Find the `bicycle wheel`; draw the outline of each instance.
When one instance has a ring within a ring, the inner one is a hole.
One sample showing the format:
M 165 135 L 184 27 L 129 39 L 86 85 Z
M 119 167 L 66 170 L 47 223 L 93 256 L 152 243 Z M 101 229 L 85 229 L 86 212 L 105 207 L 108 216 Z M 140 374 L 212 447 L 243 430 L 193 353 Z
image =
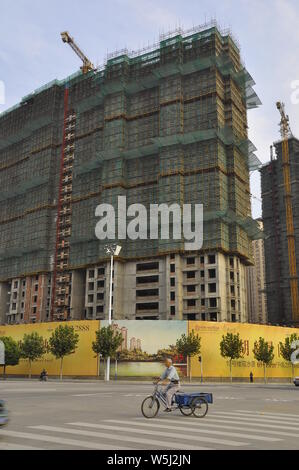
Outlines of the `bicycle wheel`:
M 193 408 L 190 406 L 191 407 L 184 406 L 186 407 L 181 406 L 183 407 L 179 407 L 181 413 L 185 416 L 191 416 L 193 412 Z
M 141 409 L 143 416 L 148 419 L 153 418 L 156 416 L 159 410 L 160 406 L 159 401 L 151 396 L 150 396 L 146 398 L 145 398 L 143 402 L 142 401 Z
M 192 400 L 191 405 L 193 415 L 198 418 L 204 418 L 206 415 L 208 411 L 208 403 L 205 398 L 201 397 L 197 397 Z

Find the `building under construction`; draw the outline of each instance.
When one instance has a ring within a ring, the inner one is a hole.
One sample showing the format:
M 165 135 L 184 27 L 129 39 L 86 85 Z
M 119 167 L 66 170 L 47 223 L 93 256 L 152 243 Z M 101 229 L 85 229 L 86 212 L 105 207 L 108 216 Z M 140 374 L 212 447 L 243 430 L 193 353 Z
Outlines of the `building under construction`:
M 299 325 L 298 304 L 296 309 L 296 293 L 294 297 L 291 290 L 291 281 L 295 282 L 298 292 L 298 276 L 290 274 L 293 265 L 294 273 L 298 273 L 299 261 L 299 167 L 299 140 L 291 136 L 288 140 L 288 162 L 283 157 L 283 141 L 277 142 L 275 146 L 275 155 L 272 151 L 271 161 L 261 169 L 262 185 L 263 217 L 265 236 L 264 244 L 265 250 L 266 282 L 268 313 L 268 321 L 273 324 L 288 325 Z M 291 198 L 291 209 L 286 207 L 287 197 Z M 295 249 L 289 250 L 289 243 L 293 238 Z M 289 176 L 285 179 L 285 168 L 289 168 Z M 290 178 L 288 190 L 286 185 L 289 177 Z
M 54 81 L 22 99 L 21 103 L 0 116 L 0 316 L 2 323 L 34 322 L 56 320 L 106 318 L 108 308 L 110 264 L 105 248 L 107 240 L 99 241 L 95 235 L 95 209 L 99 203 L 117 204 L 118 196 L 126 196 L 128 205 L 138 202 L 148 207 L 152 203 L 204 204 L 204 242 L 202 250 L 188 253 L 184 249 L 184 240 L 121 240 L 122 251 L 115 260 L 113 278 L 113 317 L 133 319 L 193 319 L 223 321 L 247 321 L 245 268 L 252 263 L 252 239 L 258 235 L 257 225 L 251 218 L 249 171 L 257 169 L 259 165 L 253 144 L 248 140 L 247 111 L 261 104 L 253 89 L 254 81 L 241 62 L 239 47 L 229 31 L 223 31 L 214 23 L 185 32 L 180 31 L 160 37 L 160 42 L 145 50 L 137 52 L 122 51 L 109 57 L 104 67 L 84 73 L 79 72 L 62 81 Z

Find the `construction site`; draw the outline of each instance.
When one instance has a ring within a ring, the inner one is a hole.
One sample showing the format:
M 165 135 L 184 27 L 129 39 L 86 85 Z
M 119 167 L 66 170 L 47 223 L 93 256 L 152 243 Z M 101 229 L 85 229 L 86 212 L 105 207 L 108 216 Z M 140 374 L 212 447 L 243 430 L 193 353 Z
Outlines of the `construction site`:
M 264 245 L 266 261 L 266 288 L 269 323 L 276 325 L 284 325 L 299 326 L 299 318 L 298 278 L 299 228 L 299 168 L 298 164 L 299 152 L 299 140 L 292 135 L 289 124 L 289 119 L 282 108 L 282 140 L 275 143 L 271 150 L 271 161 L 261 168 L 264 230 L 266 234 Z
M 0 324 L 11 324 L 60 320 L 107 319 L 109 289 L 110 259 L 105 250 L 106 240 L 98 240 L 95 235 L 95 209 L 101 203 L 117 205 L 118 196 L 126 196 L 128 205 L 138 202 L 147 207 L 151 204 L 204 204 L 204 242 L 201 251 L 185 252 L 183 240 L 120 240 L 121 254 L 115 258 L 113 274 L 113 319 L 179 319 L 238 322 L 247 322 L 247 307 L 245 269 L 252 264 L 252 241 L 260 236 L 258 225 L 251 217 L 249 174 L 260 167 L 253 144 L 248 139 L 247 111 L 261 105 L 253 87 L 255 83 L 241 60 L 239 46 L 230 31 L 224 31 L 214 22 L 186 32 L 180 30 L 161 36 L 159 42 L 145 50 L 134 52 L 124 50 L 110 55 L 103 67 L 95 68 L 83 58 L 82 69 L 64 80 L 55 80 L 23 98 L 21 102 L 0 116 Z M 294 140 L 290 148 L 294 155 L 299 152 L 299 143 Z M 274 169 L 280 163 L 278 159 L 270 163 Z M 69 36 L 63 36 L 64 42 L 70 42 Z M 270 300 L 275 305 L 274 294 Z

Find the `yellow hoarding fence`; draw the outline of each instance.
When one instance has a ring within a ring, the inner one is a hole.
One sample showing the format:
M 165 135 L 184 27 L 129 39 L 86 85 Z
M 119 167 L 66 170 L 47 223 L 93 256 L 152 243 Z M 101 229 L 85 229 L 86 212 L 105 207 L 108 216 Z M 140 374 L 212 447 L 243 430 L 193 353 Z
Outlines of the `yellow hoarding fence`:
M 141 322 L 137 320 L 119 322 L 128 336 L 126 340 L 130 349 L 130 336 L 138 337 L 143 351 L 152 352 L 175 343 L 183 331 L 193 331 L 201 337 L 201 348 L 203 377 L 222 380 L 229 378 L 229 360 L 222 357 L 220 353 L 220 343 L 223 335 L 230 333 L 239 334 L 243 344 L 243 357 L 237 360 L 233 360 L 233 377 L 248 380 L 251 371 L 255 378 L 263 379 L 263 365 L 257 362 L 252 351 L 255 342 L 261 337 L 273 344 L 275 356 L 273 362 L 267 369 L 267 377 L 274 379 L 286 379 L 291 377 L 292 371 L 291 365 L 282 358 L 279 348 L 279 343 L 284 341 L 286 337 L 294 333 L 299 334 L 299 329 L 286 328 L 247 324 L 204 322 L 197 321 L 177 322 L 183 327 L 170 328 L 176 322 L 158 321 Z M 88 377 L 97 376 L 97 359 L 92 349 L 92 343 L 95 339 L 95 334 L 100 326 L 100 321 L 72 321 L 67 324 L 72 326 L 79 335 L 78 348 L 75 353 L 64 359 L 63 376 L 84 376 Z M 17 341 L 20 342 L 25 334 L 36 332 L 44 338 L 46 346 L 54 329 L 62 323 L 53 323 L 0 326 L 0 336 L 10 336 Z M 60 361 L 55 359 L 49 352 L 44 357 L 32 364 L 32 374 L 38 375 L 44 367 L 50 375 L 59 376 Z M 134 376 L 136 367 L 140 369 L 139 375 L 152 376 L 152 372 L 146 372 L 151 364 L 140 361 L 136 363 L 128 363 L 120 364 L 127 373 L 121 374 L 123 376 Z M 29 368 L 27 360 L 21 358 L 19 366 L 7 367 L 7 374 L 20 375 L 27 375 Z M 191 372 L 193 377 L 201 377 L 201 365 L 197 356 L 191 359 Z M 299 365 L 295 369 L 295 373 L 299 376 Z
M 243 342 L 243 357 L 232 361 L 233 369 L 232 367 L 233 377 L 247 379 L 252 371 L 254 378 L 264 378 L 263 364 L 257 362 L 252 352 L 255 341 L 262 337 L 274 346 L 274 359 L 271 365 L 267 367 L 267 376 L 270 378 L 290 378 L 292 374 L 292 369 L 290 364 L 284 360 L 280 353 L 279 342 L 284 343 L 286 337 L 296 333 L 299 337 L 299 329 L 278 327 L 261 325 L 228 323 L 202 322 L 193 321 L 189 321 L 188 331 L 193 331 L 201 337 L 201 352 L 203 376 L 207 378 L 229 378 L 229 359 L 223 358 L 220 353 L 220 344 L 223 335 L 225 336 L 228 332 L 235 334 L 239 333 L 240 338 Z M 197 357 L 193 357 L 191 363 L 191 371 L 193 377 L 201 377 L 201 365 Z M 297 366 L 297 374 L 299 374 L 299 366 Z
M 66 324 L 73 326 L 79 337 L 78 347 L 75 353 L 65 357 L 64 361 L 63 372 L 65 376 L 97 376 L 97 360 L 91 346 L 92 342 L 95 338 L 95 333 L 99 327 L 99 321 L 73 321 Z M 20 342 L 25 334 L 36 332 L 44 338 L 46 347 L 52 332 L 62 323 L 54 322 L 52 323 L 26 324 L 22 325 L 14 325 L 0 326 L 0 336 L 11 336 L 15 341 Z M 42 358 L 32 363 L 32 375 L 39 375 L 41 371 L 44 367 L 50 375 L 59 375 L 60 367 L 60 360 L 56 360 L 51 353 L 46 353 Z M 29 366 L 27 359 L 21 359 L 19 365 L 11 367 L 7 367 L 6 374 L 20 375 L 24 375 L 28 374 Z

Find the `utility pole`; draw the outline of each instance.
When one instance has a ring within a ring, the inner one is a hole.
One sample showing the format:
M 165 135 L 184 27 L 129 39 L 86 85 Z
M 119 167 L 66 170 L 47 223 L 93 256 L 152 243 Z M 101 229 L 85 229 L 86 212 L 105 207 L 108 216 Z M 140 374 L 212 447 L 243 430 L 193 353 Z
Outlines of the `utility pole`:
M 106 253 L 110 255 L 110 275 L 109 296 L 108 322 L 109 327 L 112 323 L 112 297 L 113 275 L 113 268 L 114 256 L 118 256 L 120 252 L 122 247 L 118 245 L 112 244 L 114 245 L 106 245 L 105 248 Z M 107 359 L 106 364 L 106 376 L 105 380 L 108 381 L 110 380 L 110 355 Z

